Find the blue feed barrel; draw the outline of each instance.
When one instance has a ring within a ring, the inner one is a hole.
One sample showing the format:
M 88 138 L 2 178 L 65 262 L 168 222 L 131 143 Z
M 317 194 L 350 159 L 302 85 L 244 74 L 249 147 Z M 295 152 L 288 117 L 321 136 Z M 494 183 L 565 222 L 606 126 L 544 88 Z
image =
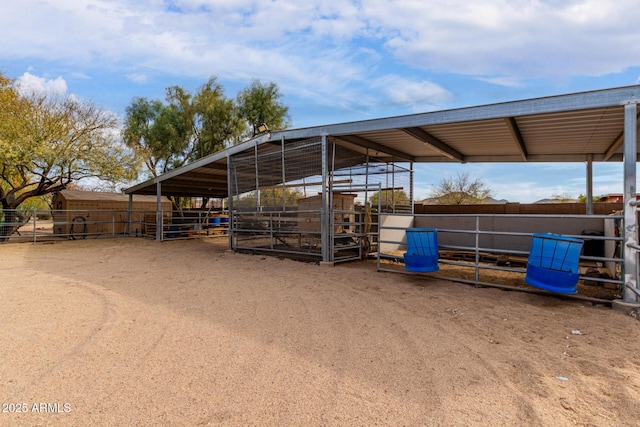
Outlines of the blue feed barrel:
M 541 289 L 557 293 L 572 294 L 577 293 L 577 283 L 579 279 L 579 259 L 581 250 L 584 243 L 581 239 L 546 233 L 537 233 L 532 236 L 532 242 L 526 270 L 525 282 Z
M 209 220 L 209 226 L 212 227 L 219 227 L 221 222 L 221 221 L 220 217 L 210 217 Z
M 405 270 L 415 272 L 432 272 L 438 270 L 438 250 L 437 229 L 433 228 L 410 228 L 406 230 L 407 251 L 404 255 Z
M 170 238 L 176 238 L 180 236 L 180 227 L 175 225 L 173 225 L 169 227 L 169 231 L 167 235 Z

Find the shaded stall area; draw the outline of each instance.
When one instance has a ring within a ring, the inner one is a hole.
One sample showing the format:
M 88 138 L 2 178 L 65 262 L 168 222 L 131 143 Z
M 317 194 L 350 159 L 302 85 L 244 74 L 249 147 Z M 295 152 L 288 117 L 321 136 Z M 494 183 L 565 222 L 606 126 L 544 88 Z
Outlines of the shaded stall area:
M 365 258 L 377 245 L 377 220 L 379 212 L 411 212 L 411 171 L 390 161 L 382 161 L 372 156 L 349 149 L 333 138 L 310 138 L 288 143 L 283 139 L 278 143 L 256 145 L 255 150 L 230 156 L 229 170 L 230 178 L 231 245 L 234 249 L 256 252 L 286 253 L 292 256 L 305 257 L 327 262 L 337 262 Z
M 395 117 L 280 131 L 271 131 L 131 188 L 126 192 L 133 194 L 175 195 L 228 198 L 230 213 L 229 245 L 231 249 L 312 256 L 325 263 L 361 258 L 364 253 L 382 253 L 381 214 L 388 213 L 413 216 L 413 170 L 416 163 L 455 162 L 579 162 L 585 164 L 586 202 L 584 216 L 593 216 L 593 162 L 623 162 L 622 178 L 623 206 L 618 218 L 620 234 L 613 242 L 621 245 L 620 255 L 608 258 L 622 267 L 618 285 L 625 301 L 636 302 L 640 294 L 637 284 L 638 222 L 636 208 L 636 177 L 639 85 L 626 87 Z M 540 230 L 521 229 L 513 232 L 530 241 L 533 233 L 546 233 L 557 227 L 558 217 L 545 217 Z M 502 248 L 482 245 L 484 232 L 500 233 L 495 230 L 475 230 L 473 253 Z M 394 231 L 401 232 L 412 226 L 411 220 Z M 491 220 L 497 224 L 506 219 L 495 215 Z M 429 222 L 424 227 L 438 228 Z M 526 224 L 531 218 L 520 217 Z

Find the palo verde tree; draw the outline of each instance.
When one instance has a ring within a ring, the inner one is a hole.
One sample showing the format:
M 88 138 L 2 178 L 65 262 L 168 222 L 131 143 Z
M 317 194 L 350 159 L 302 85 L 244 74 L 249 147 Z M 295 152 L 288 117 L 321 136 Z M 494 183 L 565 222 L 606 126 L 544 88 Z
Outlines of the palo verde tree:
M 117 136 L 118 119 L 116 115 L 97 108 L 94 104 L 81 101 L 72 96 L 40 92 L 25 93 L 18 90 L 14 82 L 0 74 L 0 203 L 5 224 L 0 227 L 0 240 L 7 239 L 17 228 L 16 222 L 22 221 L 16 210 L 29 199 L 59 191 L 71 183 L 87 178 L 94 178 L 114 182 L 128 181 L 135 178 L 137 168 L 134 156 L 119 142 Z
M 455 177 L 447 178 L 443 178 L 439 184 L 432 190 L 431 197 L 438 199 L 439 204 L 457 205 L 470 204 L 480 204 L 485 203 L 487 198 L 491 197 L 492 193 L 491 189 L 487 187 L 483 181 L 479 179 L 471 179 L 468 173 L 458 173 Z

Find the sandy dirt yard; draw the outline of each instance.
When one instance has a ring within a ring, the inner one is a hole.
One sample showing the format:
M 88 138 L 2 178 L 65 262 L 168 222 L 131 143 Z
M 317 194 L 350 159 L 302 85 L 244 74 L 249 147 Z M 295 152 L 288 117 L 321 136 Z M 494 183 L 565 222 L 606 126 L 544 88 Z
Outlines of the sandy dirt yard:
M 527 293 L 503 291 L 402 274 L 376 272 L 375 264 L 363 262 L 329 267 L 283 259 L 228 252 L 224 240 L 157 242 L 140 239 L 118 239 L 50 243 L 0 244 L 0 369 L 1 425 L 128 426 L 306 425 L 479 426 L 634 426 L 640 425 L 640 321 L 630 315 L 586 303 Z

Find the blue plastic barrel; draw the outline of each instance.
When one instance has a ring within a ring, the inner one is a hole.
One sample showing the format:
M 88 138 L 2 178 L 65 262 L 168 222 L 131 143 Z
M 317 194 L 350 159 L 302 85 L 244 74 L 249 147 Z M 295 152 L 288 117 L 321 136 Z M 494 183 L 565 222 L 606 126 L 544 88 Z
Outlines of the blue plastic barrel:
M 433 228 L 410 228 L 406 230 L 407 251 L 404 255 L 405 270 L 415 272 L 432 272 L 438 270 L 438 250 L 437 229 Z
M 220 226 L 221 222 L 221 221 L 220 217 L 210 217 L 209 220 L 209 226 L 212 227 L 216 227 Z
M 170 238 L 175 238 L 180 237 L 180 227 L 175 225 L 173 225 L 169 227 L 169 231 L 166 235 Z
M 555 234 L 543 233 L 537 233 L 532 236 L 531 248 L 528 260 L 525 282 L 538 288 L 553 292 L 567 294 L 577 294 L 577 283 L 579 279 L 579 260 L 584 240 Z

